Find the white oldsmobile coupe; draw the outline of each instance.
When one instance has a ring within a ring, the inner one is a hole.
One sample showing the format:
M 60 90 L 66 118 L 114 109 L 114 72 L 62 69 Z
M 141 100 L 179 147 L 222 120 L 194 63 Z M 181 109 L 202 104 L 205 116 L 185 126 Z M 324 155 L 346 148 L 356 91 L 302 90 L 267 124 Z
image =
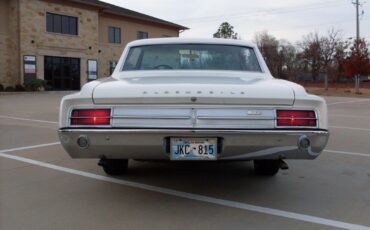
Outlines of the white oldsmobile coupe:
M 128 159 L 147 160 L 197 161 L 228 160 L 253 160 L 255 172 L 261 175 L 275 175 L 279 169 L 286 169 L 287 165 L 282 159 L 314 159 L 322 152 L 329 138 L 326 103 L 322 98 L 306 93 L 305 89 L 297 84 L 272 77 L 257 47 L 253 44 L 238 40 L 162 38 L 133 41 L 127 45 L 111 77 L 101 79 L 85 84 L 79 93 L 66 96 L 62 99 L 60 110 L 60 122 L 59 136 L 64 149 L 74 158 L 100 158 L 99 164 L 107 174 L 114 175 L 122 174 L 128 169 Z

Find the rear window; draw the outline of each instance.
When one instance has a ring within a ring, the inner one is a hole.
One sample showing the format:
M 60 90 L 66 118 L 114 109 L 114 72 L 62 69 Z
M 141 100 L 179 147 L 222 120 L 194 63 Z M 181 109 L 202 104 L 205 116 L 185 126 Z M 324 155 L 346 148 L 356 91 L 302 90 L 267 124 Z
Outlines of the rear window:
M 209 44 L 162 44 L 160 45 L 156 45 L 138 46 L 130 48 L 129 52 L 123 67 L 122 71 L 153 70 L 220 70 L 243 71 L 247 71 L 262 72 L 253 48 L 240 46 Z

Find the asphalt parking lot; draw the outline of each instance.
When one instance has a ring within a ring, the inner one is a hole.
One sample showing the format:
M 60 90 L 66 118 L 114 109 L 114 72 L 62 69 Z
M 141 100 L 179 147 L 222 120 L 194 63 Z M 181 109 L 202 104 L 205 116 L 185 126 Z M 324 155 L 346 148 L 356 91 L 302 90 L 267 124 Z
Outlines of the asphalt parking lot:
M 370 229 L 370 98 L 351 98 L 327 97 L 331 138 L 326 150 L 318 159 L 311 161 L 288 161 L 290 170 L 281 171 L 273 178 L 260 177 L 253 174 L 252 164 L 248 162 L 210 163 L 156 163 L 131 161 L 128 174 L 121 177 L 108 177 L 97 164 L 97 160 L 81 160 L 71 159 L 58 143 L 57 128 L 59 100 L 67 93 L 50 93 L 0 94 L 0 229 L 211 229 Z

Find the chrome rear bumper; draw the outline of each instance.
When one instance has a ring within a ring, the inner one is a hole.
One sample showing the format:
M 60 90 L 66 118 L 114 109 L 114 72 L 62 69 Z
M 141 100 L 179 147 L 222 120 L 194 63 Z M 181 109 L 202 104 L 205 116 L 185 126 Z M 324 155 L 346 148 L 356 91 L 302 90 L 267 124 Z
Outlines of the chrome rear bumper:
M 168 141 L 170 137 L 217 137 L 220 143 L 218 157 L 219 160 L 240 160 L 263 159 L 314 159 L 322 152 L 326 145 L 329 137 L 329 132 L 325 130 L 223 130 L 219 129 L 215 130 L 209 129 L 205 130 L 195 129 L 59 129 L 59 137 L 64 148 L 72 158 L 112 158 L 135 159 L 149 159 L 169 160 Z M 87 147 L 80 147 L 77 143 L 78 137 L 84 137 L 88 140 Z M 298 145 L 301 139 L 309 139 L 309 146 L 306 148 Z

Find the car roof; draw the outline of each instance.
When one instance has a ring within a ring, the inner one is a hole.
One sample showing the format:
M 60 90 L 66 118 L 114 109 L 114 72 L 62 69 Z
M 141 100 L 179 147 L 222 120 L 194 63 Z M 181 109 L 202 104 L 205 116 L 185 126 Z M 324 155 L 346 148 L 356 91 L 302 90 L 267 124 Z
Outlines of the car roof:
M 256 47 L 255 43 L 248 42 L 244 40 L 229 39 L 213 38 L 205 39 L 207 38 L 183 38 L 174 37 L 170 38 L 156 38 L 146 39 L 136 40 L 131 42 L 127 44 L 128 47 L 137 46 L 149 45 L 166 44 L 185 44 L 183 43 L 192 44 L 210 44 L 231 45 L 236 45 L 241 46 Z

